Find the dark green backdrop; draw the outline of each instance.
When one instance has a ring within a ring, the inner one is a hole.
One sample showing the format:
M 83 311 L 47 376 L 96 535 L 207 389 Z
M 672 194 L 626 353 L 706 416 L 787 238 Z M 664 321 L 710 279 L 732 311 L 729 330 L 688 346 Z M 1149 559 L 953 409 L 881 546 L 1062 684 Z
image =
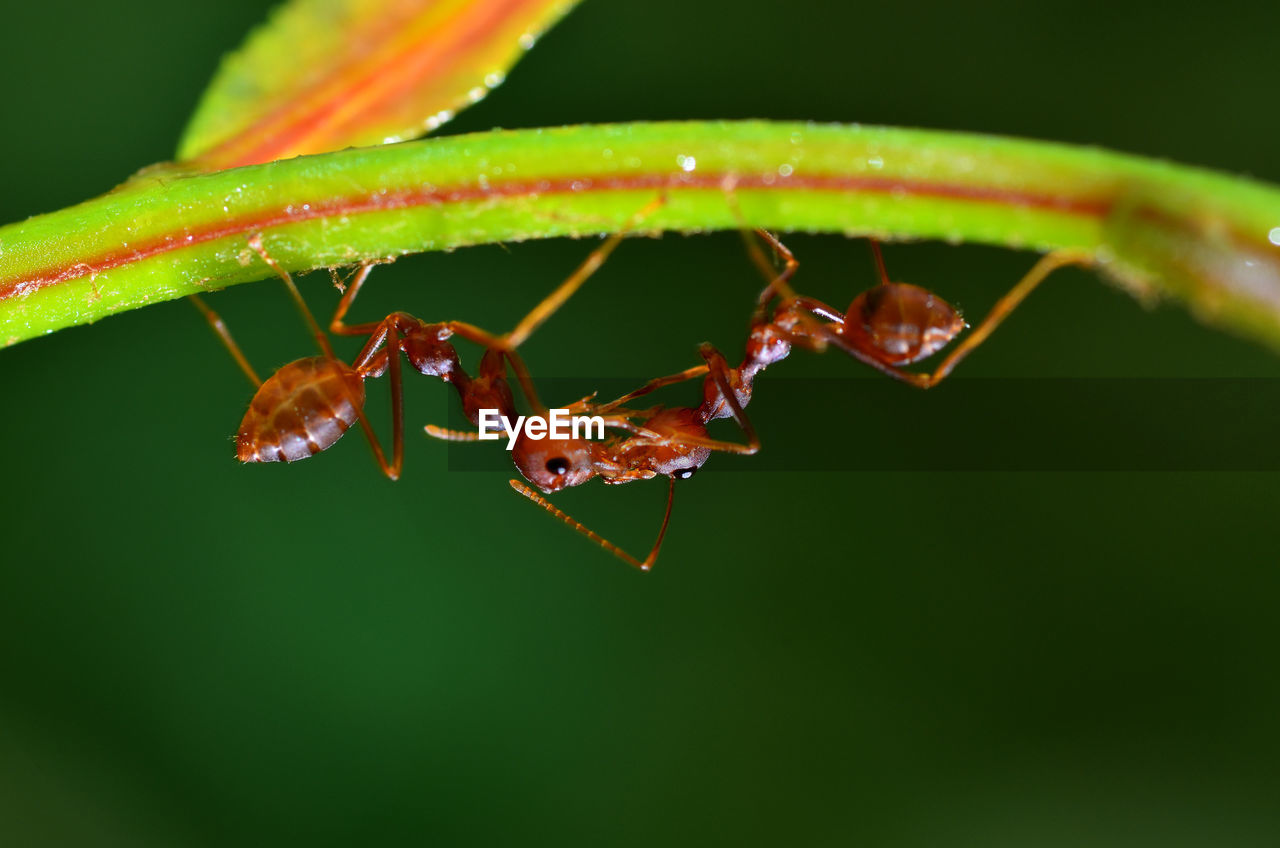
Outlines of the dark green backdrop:
M 192 308 L 174 302 L 1 351 L 3 487 L 0 535 L 0 843 L 18 845 L 491 844 L 1056 845 L 1266 846 L 1280 836 L 1280 686 L 1275 670 L 1280 573 L 1274 552 L 1280 478 L 1263 473 L 849 471 L 858 456 L 952 450 L 951 427 L 905 388 L 860 403 L 866 369 L 840 357 L 797 356 L 765 377 L 752 408 L 772 470 L 718 458 L 681 490 L 664 560 L 651 576 L 634 574 L 514 496 L 501 473 L 447 471 L 445 447 L 418 434 L 448 409 L 439 383 L 410 382 L 407 475 L 396 485 L 381 479 L 357 438 L 294 467 L 237 467 L 230 440 L 250 393 Z M 1182 13 L 1162 2 L 836 4 L 817 0 L 589 0 L 449 132 L 605 120 L 730 117 L 810 118 L 987 131 L 1106 145 L 1280 180 L 1276 6 L 1226 1 Z M 6 9 L 0 220 L 56 209 L 107 189 L 136 168 L 166 157 L 217 59 L 265 15 L 265 2 L 88 4 L 51 0 Z M 732 235 L 632 241 L 526 349 L 539 375 L 641 378 L 687 366 L 704 338 L 737 354 L 755 278 Z M 1203 329 L 1176 307 L 1149 309 L 1077 272 L 1048 284 L 961 371 L 973 377 L 1277 377 L 1280 360 L 1256 346 Z M 566 241 L 413 258 L 377 273 L 360 315 L 401 310 L 507 328 L 590 249 Z M 931 285 L 979 315 L 1030 262 L 1026 254 L 922 244 L 888 248 L 897 277 Z M 278 285 L 261 283 L 213 297 L 263 371 L 311 350 Z M 608 489 L 596 483 L 558 501 L 625 545 L 643 550 L 661 513 L 662 485 Z M 864 246 L 843 239 L 794 236 L 806 288 L 839 301 L 872 280 Z M 1116 437 L 1179 431 L 1180 419 L 1159 408 L 1115 419 Z M 848 376 L 847 391 L 811 398 L 781 389 L 790 378 Z M 331 310 L 337 295 L 317 278 L 304 284 L 317 311 Z M 1208 421 L 1191 445 L 1233 438 Z M 385 386 L 374 386 L 372 407 L 385 430 Z M 842 471 L 793 473 L 825 458 Z M 1011 443 L 1036 439 L 1008 420 Z

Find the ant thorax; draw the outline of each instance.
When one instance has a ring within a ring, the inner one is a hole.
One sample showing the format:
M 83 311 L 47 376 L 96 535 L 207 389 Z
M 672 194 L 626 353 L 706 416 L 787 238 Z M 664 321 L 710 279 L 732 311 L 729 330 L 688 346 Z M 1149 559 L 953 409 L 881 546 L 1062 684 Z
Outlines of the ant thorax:
M 712 453 L 710 448 L 701 445 L 708 440 L 708 432 L 697 409 L 683 407 L 662 410 L 644 421 L 643 428 L 659 437 L 635 436 L 618 441 L 610 458 L 613 464 L 625 469 L 626 479 L 617 480 L 623 482 L 659 475 L 686 478 L 703 465 Z

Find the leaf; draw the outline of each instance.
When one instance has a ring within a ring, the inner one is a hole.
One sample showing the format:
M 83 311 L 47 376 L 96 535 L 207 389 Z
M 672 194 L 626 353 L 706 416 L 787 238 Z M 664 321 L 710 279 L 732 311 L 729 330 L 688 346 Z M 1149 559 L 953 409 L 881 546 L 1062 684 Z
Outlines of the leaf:
M 1092 253 L 1100 271 L 1144 298 L 1166 294 L 1190 304 L 1198 317 L 1280 347 L 1280 186 L 1094 148 L 967 134 L 877 127 L 750 122 L 650 123 L 497 131 L 356 149 L 208 174 L 141 177 L 100 198 L 0 228 L 0 347 L 144 305 L 273 276 L 247 244 L 257 234 L 280 265 L 293 272 L 350 265 L 412 253 L 533 238 L 578 237 L 617 232 L 660 193 L 669 202 L 643 219 L 643 232 L 734 230 L 741 225 L 725 195 L 731 188 L 747 224 L 772 230 L 874 235 L 881 239 L 928 239 Z
M 294 0 L 277 9 L 267 23 L 253 32 L 241 49 L 225 58 L 184 133 L 177 155 L 202 170 L 213 170 L 416 137 L 437 128 L 458 110 L 482 98 L 543 32 L 579 0 Z

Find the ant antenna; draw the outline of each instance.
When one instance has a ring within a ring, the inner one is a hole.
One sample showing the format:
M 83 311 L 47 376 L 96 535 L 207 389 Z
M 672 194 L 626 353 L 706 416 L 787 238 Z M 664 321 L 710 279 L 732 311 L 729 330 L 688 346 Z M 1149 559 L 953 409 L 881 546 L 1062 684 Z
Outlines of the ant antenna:
M 585 526 L 555 506 L 528 486 L 514 479 L 508 480 L 512 488 L 546 510 L 551 514 L 604 549 L 641 571 L 648 572 L 655 562 L 667 531 L 672 510 L 675 482 L 675 477 L 671 476 L 666 508 L 659 533 L 653 546 L 645 560 L 641 561 Z
M 424 428 L 427 435 L 440 440 L 454 442 L 474 442 L 479 441 L 479 432 L 470 430 L 458 430 L 439 427 L 428 423 Z

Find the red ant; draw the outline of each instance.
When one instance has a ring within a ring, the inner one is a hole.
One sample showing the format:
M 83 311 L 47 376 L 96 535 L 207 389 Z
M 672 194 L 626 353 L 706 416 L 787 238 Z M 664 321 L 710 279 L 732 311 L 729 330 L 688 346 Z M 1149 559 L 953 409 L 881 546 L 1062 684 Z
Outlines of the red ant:
M 856 296 L 844 314 L 820 301 L 796 293 L 789 284 L 799 265 L 792 252 L 767 230 L 755 230 L 785 262 L 784 270 L 771 280 L 758 299 L 753 335 L 768 302 L 776 295 L 781 299 L 774 319 L 785 340 L 822 353 L 829 343 L 891 377 L 926 390 L 943 381 L 964 358 L 985 341 L 1003 320 L 1053 271 L 1068 265 L 1091 265 L 1093 260 L 1084 252 L 1061 250 L 1044 255 L 1011 290 L 998 301 L 984 319 L 932 372 L 916 373 L 903 370 L 901 366 L 917 363 L 937 353 L 969 326 L 957 310 L 928 289 L 890 280 L 878 241 L 869 240 L 880 283 Z M 770 277 L 775 272 L 752 238 L 746 239 L 752 260 Z M 813 321 L 812 316 L 826 321 L 825 325 Z
M 830 343 L 893 377 L 925 389 L 943 380 L 1048 273 L 1062 265 L 1088 262 L 1081 254 L 1057 253 L 1046 256 L 996 305 L 983 323 L 930 374 L 913 374 L 898 367 L 926 358 L 948 344 L 966 325 L 953 308 L 924 288 L 889 281 L 878 245 L 872 242 L 881 284 L 857 296 L 846 314 L 792 291 L 789 282 L 799 265 L 789 250 L 770 233 L 757 231 L 785 261 L 785 269 L 776 275 L 752 238 L 747 238 L 750 255 L 771 280 L 758 299 L 742 365 L 733 369 L 711 345 L 700 346 L 704 364 L 652 381 L 608 404 L 596 405 L 584 398 L 570 408 L 604 415 L 606 426 L 629 434 L 599 442 L 582 439 L 532 439 L 521 433 L 511 455 L 522 476 L 546 495 L 597 477 L 613 485 L 665 475 L 670 479 L 667 504 L 659 534 L 649 554 L 641 561 L 569 517 L 524 483 L 511 479 L 512 487 L 629 564 L 646 571 L 655 563 L 669 523 L 676 479 L 688 479 L 716 450 L 753 455 L 760 442 L 745 412 L 757 373 L 788 355 L 793 343 L 821 352 Z M 473 424 L 484 407 L 511 418 L 516 408 L 505 370 L 510 362 L 527 400 L 544 413 L 528 371 L 515 349 L 577 290 L 619 244 L 625 229 L 594 250 L 579 268 L 505 336 L 496 336 L 464 322 L 427 323 L 400 311 L 378 322 L 349 326 L 341 322 L 372 268 L 372 263 L 359 268 L 329 325 L 334 334 L 368 336 L 366 345 L 350 367 L 337 359 L 286 271 L 269 256 L 256 235 L 249 245 L 279 274 L 304 315 L 324 355 L 291 362 L 261 384 L 214 312 L 197 303 L 244 371 L 259 388 L 237 436 L 237 456 L 243 461 L 291 461 L 313 455 L 332 445 L 358 419 L 385 475 L 396 480 L 403 460 L 403 417 L 399 352 L 421 373 L 453 383 Z M 363 413 L 363 380 L 389 372 L 392 381 L 393 459 L 389 464 Z M 655 389 L 704 375 L 703 400 L 699 406 L 629 410 L 622 405 Z M 468 377 L 448 339 L 455 333 L 485 347 L 478 378 Z M 706 432 L 709 421 L 732 416 L 747 436 L 746 444 L 711 439 Z M 426 426 L 427 434 L 448 440 L 475 441 L 479 434 Z M 640 219 L 664 201 L 660 198 L 637 214 Z M 766 318 L 768 305 L 776 295 L 780 300 L 771 317 Z

